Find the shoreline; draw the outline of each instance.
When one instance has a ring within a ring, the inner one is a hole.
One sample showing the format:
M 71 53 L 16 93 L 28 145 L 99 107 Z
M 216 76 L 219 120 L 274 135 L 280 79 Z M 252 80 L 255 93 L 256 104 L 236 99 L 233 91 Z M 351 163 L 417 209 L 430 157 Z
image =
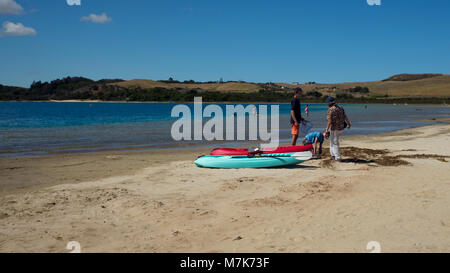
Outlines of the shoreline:
M 66 252 L 65 246 L 70 241 L 79 241 L 83 252 L 351 252 L 367 252 L 366 246 L 369 241 L 379 241 L 383 252 L 448 252 L 450 244 L 448 229 L 450 225 L 450 195 L 448 165 L 450 161 L 450 148 L 446 144 L 450 136 L 450 124 L 438 124 L 367 136 L 354 136 L 342 140 L 344 162 L 332 162 L 324 156 L 324 160 L 311 160 L 294 167 L 273 169 L 250 169 L 228 170 L 198 168 L 193 163 L 195 158 L 210 151 L 201 149 L 183 151 L 107 153 L 90 155 L 73 154 L 21 159 L 0 159 L 0 172 L 3 178 L 0 196 L 0 252 Z M 329 150 L 326 143 L 323 150 Z
M 16 154 L 20 154 L 20 152 L 15 153 L 5 152 L 0 153 L 0 159 L 31 158 L 47 157 L 60 155 L 65 156 L 74 154 L 83 155 L 108 154 L 116 153 L 141 152 L 154 152 L 175 151 L 180 150 L 184 151 L 195 150 L 210 150 L 221 144 L 225 147 L 238 148 L 258 146 L 260 143 L 245 143 L 236 145 L 235 141 L 211 141 L 206 143 L 196 144 L 172 144 L 150 145 L 147 146 L 143 145 L 137 147 L 132 144 L 120 148 L 112 149 L 107 148 L 96 150 L 84 150 L 74 151 L 74 149 L 90 148 L 92 147 L 81 147 L 68 145 L 59 147 L 57 150 L 51 151 L 47 151 L 38 149 L 26 152 L 26 155 L 14 155 Z M 442 124 L 450 123 L 450 118 L 438 118 L 436 119 L 416 120 L 416 122 L 428 122 L 434 124 L 424 125 L 418 125 L 403 129 L 398 129 L 390 131 L 347 136 L 344 134 L 341 138 L 350 140 L 353 138 L 377 136 L 381 136 L 399 131 Z M 290 139 L 280 139 L 280 146 L 289 146 Z M 444 114 L 440 116 L 448 117 L 449 115 Z
M 18 101 L 0 101 L 0 103 L 5 102 L 37 102 L 70 103 L 181 103 L 194 103 L 194 101 L 113 101 L 91 100 L 42 100 L 34 101 L 20 100 Z M 289 102 L 278 102 L 256 101 L 228 101 L 224 102 L 210 101 L 202 101 L 202 103 L 215 104 L 289 104 Z M 378 105 L 382 104 L 391 105 L 403 105 L 403 102 L 391 102 L 382 101 L 378 102 L 370 101 L 366 102 L 362 101 L 347 101 L 341 99 L 341 104 L 345 104 Z M 448 106 L 450 105 L 446 103 L 436 102 L 430 103 L 412 102 L 408 101 L 407 106 L 408 104 L 415 105 L 426 105 L 433 106 L 437 105 Z M 327 104 L 324 102 L 319 102 L 315 101 L 311 102 L 302 100 L 302 104 L 310 104 L 314 105 L 319 104 Z M 425 99 L 423 98 L 416 98 L 412 97 L 410 98 L 391 98 L 394 100 L 406 100 Z M 450 98 L 445 97 L 440 98 L 430 97 L 432 98 L 424 98 L 427 99 L 442 99 L 446 101 Z

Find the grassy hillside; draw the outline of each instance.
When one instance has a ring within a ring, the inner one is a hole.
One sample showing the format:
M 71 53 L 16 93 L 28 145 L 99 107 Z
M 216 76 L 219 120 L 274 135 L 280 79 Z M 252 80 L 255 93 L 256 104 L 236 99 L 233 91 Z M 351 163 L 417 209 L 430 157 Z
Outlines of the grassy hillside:
M 344 92 L 349 88 L 353 88 L 357 86 L 368 87 L 371 95 L 377 95 L 381 96 L 386 95 L 390 97 L 450 97 L 450 75 L 444 75 L 435 77 L 415 80 L 403 81 L 391 81 L 391 80 L 367 82 L 357 82 L 333 84 L 304 84 L 300 86 L 306 91 L 317 91 L 329 95 L 333 95 Z M 291 88 L 295 87 L 295 85 L 287 84 L 278 84 Z
M 257 84 L 242 82 L 236 82 L 214 83 L 170 83 L 159 81 L 148 80 L 140 79 L 135 79 L 133 80 L 110 84 L 115 85 L 125 88 L 130 89 L 134 89 L 138 88 L 143 89 L 149 89 L 153 88 L 158 87 L 169 89 L 177 89 L 190 90 L 197 89 L 200 91 L 208 91 L 231 92 L 256 92 L 260 90 L 261 86 Z
M 318 92 L 324 95 L 331 95 L 335 96 L 339 94 L 351 93 L 349 90 L 358 86 L 369 88 L 369 94 L 364 94 L 352 93 L 354 97 L 369 96 L 383 96 L 387 95 L 394 98 L 403 97 L 450 97 L 450 75 L 434 74 L 401 74 L 393 76 L 386 80 L 381 81 L 328 84 L 307 84 L 295 85 L 286 83 L 266 84 L 239 82 L 213 83 L 169 83 L 165 82 L 139 79 L 109 84 L 128 89 L 149 89 L 158 87 L 167 89 L 184 90 L 196 90 L 199 92 L 205 91 L 222 92 L 235 92 L 240 93 L 257 92 L 263 89 L 278 90 L 288 91 L 300 86 L 306 92 Z
M 383 81 L 405 81 L 418 80 L 423 79 L 436 77 L 443 76 L 443 74 L 434 74 L 428 73 L 430 74 L 401 74 L 395 75 Z
M 450 96 L 450 75 L 445 75 L 437 77 L 423 79 L 406 81 L 389 81 L 375 82 L 369 83 L 365 85 L 375 94 L 386 94 L 393 97 L 446 97 Z

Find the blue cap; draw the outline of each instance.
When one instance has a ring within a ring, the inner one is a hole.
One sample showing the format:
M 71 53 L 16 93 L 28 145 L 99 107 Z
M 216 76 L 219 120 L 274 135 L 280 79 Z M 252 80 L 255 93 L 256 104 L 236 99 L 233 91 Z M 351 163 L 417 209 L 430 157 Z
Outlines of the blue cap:
M 329 96 L 326 101 L 327 104 L 329 105 L 335 103 L 335 98 L 330 96 Z

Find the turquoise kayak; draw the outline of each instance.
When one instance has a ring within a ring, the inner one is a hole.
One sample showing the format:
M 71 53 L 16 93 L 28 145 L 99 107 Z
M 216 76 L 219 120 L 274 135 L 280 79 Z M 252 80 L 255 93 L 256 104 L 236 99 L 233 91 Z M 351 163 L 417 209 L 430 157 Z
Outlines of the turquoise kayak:
M 294 153 L 272 154 L 266 154 L 251 156 L 247 156 L 243 155 L 239 156 L 221 156 L 209 155 L 200 157 L 194 162 L 198 167 L 211 168 L 233 169 L 248 168 L 263 168 L 278 167 L 294 165 L 298 164 L 311 159 L 312 155 L 312 151 L 305 151 L 303 152 Z

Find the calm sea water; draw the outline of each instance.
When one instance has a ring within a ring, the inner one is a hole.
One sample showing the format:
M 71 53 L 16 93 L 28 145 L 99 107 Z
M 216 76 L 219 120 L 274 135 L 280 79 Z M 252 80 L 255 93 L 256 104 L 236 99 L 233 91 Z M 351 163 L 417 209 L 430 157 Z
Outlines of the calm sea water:
M 171 127 L 176 118 L 171 118 L 171 110 L 177 104 L 171 103 L 63 103 L 41 102 L 0 102 L 0 157 L 29 156 L 63 152 L 84 152 L 107 151 L 123 149 L 147 149 L 180 148 L 196 146 L 243 146 L 253 144 L 240 141 L 226 142 L 189 141 L 177 142 L 171 138 Z M 421 122 L 417 120 L 437 118 L 450 114 L 450 108 L 445 106 L 419 105 L 349 105 L 343 104 L 353 126 L 351 130 L 346 130 L 346 136 L 378 133 L 431 124 L 433 122 Z M 289 114 L 290 104 L 277 104 L 280 108 L 280 138 L 283 143 L 288 143 L 290 136 Z M 326 124 L 325 116 L 327 105 L 313 104 L 310 108 L 309 120 L 313 122 L 315 130 L 323 130 Z M 225 112 L 225 104 L 218 104 Z M 187 104 L 193 110 L 193 104 Z M 260 105 L 255 104 L 258 110 Z M 302 109 L 307 105 L 303 104 Z M 209 119 L 205 118 L 204 123 Z

